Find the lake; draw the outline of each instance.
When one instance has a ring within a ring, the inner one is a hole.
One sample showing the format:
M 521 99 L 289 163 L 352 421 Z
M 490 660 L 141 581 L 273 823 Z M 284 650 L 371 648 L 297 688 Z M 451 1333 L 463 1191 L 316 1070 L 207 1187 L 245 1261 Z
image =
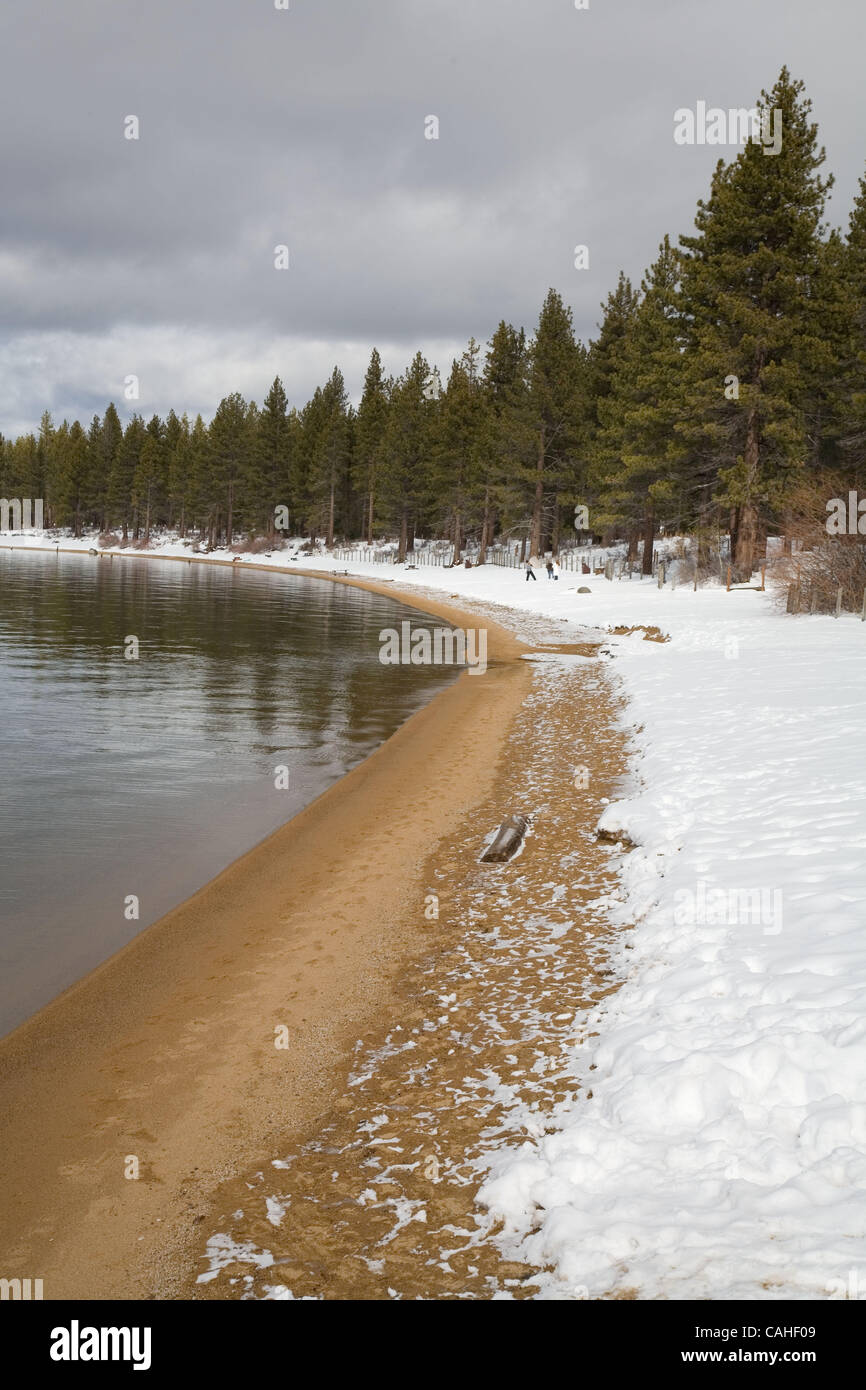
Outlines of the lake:
M 431 629 L 442 624 L 390 598 L 323 580 L 252 570 L 147 559 L 2 551 L 0 559 L 0 1034 L 6 1033 L 290 818 L 382 743 L 396 728 L 457 673 L 452 669 L 379 664 L 379 632 L 408 620 Z

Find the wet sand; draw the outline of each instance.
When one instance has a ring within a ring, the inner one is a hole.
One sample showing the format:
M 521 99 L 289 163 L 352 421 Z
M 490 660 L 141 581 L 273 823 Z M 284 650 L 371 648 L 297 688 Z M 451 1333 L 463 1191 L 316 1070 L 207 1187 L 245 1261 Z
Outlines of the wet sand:
M 476 1197 L 492 1150 L 539 1136 L 560 1106 L 591 1105 L 590 1013 L 620 983 L 609 956 L 625 928 L 612 929 L 605 903 L 618 890 L 620 853 L 595 833 L 603 804 L 618 793 L 627 742 L 603 662 L 580 659 L 532 661 L 533 685 L 512 725 L 499 773 L 488 796 L 432 854 L 423 877 L 437 895 L 437 917 L 429 922 L 427 951 L 405 965 L 397 985 L 397 1008 L 360 1039 L 348 1083 L 310 1133 L 288 1131 L 255 1168 L 221 1186 L 201 1231 L 187 1293 L 209 1299 L 312 1298 L 322 1300 L 474 1300 L 561 1296 L 556 1279 L 520 1261 L 520 1251 Z M 483 836 L 497 825 L 508 807 L 529 815 L 532 825 L 522 852 L 504 865 L 478 862 Z M 575 761 L 589 774 L 574 782 Z
M 408 960 L 430 947 L 423 874 L 431 853 L 492 793 L 507 734 L 530 686 L 531 668 L 520 657 L 528 648 L 486 618 L 489 669 L 482 677 L 464 673 L 398 730 L 383 746 L 304 811 L 0 1042 L 0 1274 L 43 1279 L 45 1299 L 188 1297 L 188 1278 L 217 1186 L 239 1178 L 292 1132 L 308 1133 L 344 1087 L 354 1043 L 396 1008 L 396 983 Z M 479 616 L 391 586 L 337 579 L 388 594 L 459 627 L 479 627 Z

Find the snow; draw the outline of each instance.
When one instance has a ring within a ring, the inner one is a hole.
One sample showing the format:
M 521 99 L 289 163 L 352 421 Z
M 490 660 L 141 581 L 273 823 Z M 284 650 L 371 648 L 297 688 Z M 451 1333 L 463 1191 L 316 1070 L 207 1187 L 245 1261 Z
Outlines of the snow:
M 476 605 L 521 630 L 522 614 L 562 619 L 562 641 L 578 640 L 589 626 L 602 629 L 605 672 L 626 697 L 623 718 L 631 730 L 631 780 L 623 798 L 605 808 L 599 826 L 623 841 L 619 863 L 621 896 L 604 901 L 617 942 L 613 958 L 622 985 L 588 1016 L 575 1016 L 574 1033 L 598 1035 L 573 1052 L 575 1078 L 592 1089 L 541 1126 L 527 1112 L 524 1142 L 492 1143 L 484 1159 L 479 1201 L 504 1222 L 502 1251 L 540 1267 L 539 1298 L 562 1299 L 634 1294 L 643 1299 L 866 1298 L 866 803 L 866 628 L 856 617 L 789 617 L 771 592 L 678 586 L 569 574 L 528 584 L 519 569 L 416 569 L 275 554 L 268 564 L 327 572 L 336 569 Z M 658 626 L 671 641 L 646 641 L 642 631 L 613 636 L 608 628 Z M 212 1252 L 217 1268 L 229 1253 L 218 1245 Z M 176 541 L 159 552 L 189 554 Z M 397 1223 L 424 1217 L 401 1209 Z

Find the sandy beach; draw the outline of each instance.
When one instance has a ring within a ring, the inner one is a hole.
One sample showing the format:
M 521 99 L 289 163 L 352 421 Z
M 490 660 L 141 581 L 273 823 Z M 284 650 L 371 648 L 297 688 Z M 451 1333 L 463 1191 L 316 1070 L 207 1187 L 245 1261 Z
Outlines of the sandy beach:
M 3 1276 L 43 1278 L 45 1298 L 173 1297 L 182 1292 L 191 1250 L 216 1185 L 237 1178 L 285 1133 L 308 1131 L 345 1083 L 352 1046 L 366 1028 L 387 1018 L 399 970 L 431 941 L 424 915 L 423 867 L 432 851 L 493 788 L 505 738 L 530 684 L 531 670 L 514 635 L 486 620 L 490 667 L 481 679 L 464 672 L 369 758 L 282 828 L 0 1042 L 0 1123 L 2 1127 L 0 1247 Z M 400 599 L 457 626 L 479 626 L 477 615 L 399 590 Z M 396 597 L 394 586 L 359 584 Z

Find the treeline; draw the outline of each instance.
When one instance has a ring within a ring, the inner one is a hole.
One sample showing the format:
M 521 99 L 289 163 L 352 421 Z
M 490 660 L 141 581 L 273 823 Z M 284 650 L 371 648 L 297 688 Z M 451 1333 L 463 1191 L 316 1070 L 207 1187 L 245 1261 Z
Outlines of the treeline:
M 396 537 L 404 556 L 418 535 L 450 537 L 458 551 L 470 535 L 486 550 L 496 534 L 523 535 L 532 554 L 556 548 L 565 532 L 574 537 L 575 508 L 587 507 L 586 529 L 599 536 L 628 536 L 634 555 L 642 538 L 647 564 L 658 528 L 695 533 L 700 547 L 729 531 L 737 573 L 750 575 L 769 529 L 788 530 L 798 496 L 827 477 L 857 488 L 866 467 L 866 179 L 862 180 L 846 233 L 829 230 L 822 221 L 832 179 L 821 174 L 825 157 L 803 88 L 784 68 L 772 92 L 762 94 L 759 107 L 782 112 L 782 152 L 772 156 L 756 141 L 716 168 L 708 198 L 698 204 L 694 234 L 664 243 L 638 289 L 623 274 L 605 304 L 597 338 L 587 345 L 575 340 L 571 312 L 554 289 L 545 298 L 533 336 L 502 321 L 484 349 L 473 338 L 438 393 L 431 366 L 419 352 L 401 376 L 387 376 L 374 349 L 359 406 L 351 406 L 338 368 L 302 409 L 290 408 L 278 377 L 260 407 L 235 393 L 222 400 L 212 420 L 134 415 L 124 427 L 113 404 L 86 427 L 43 417 L 39 434 L 1 442 L 0 495 L 43 497 L 49 525 L 118 530 L 125 539 L 148 539 L 154 527 L 170 527 L 216 546 L 245 535 L 274 536 L 276 527 L 322 539 Z

